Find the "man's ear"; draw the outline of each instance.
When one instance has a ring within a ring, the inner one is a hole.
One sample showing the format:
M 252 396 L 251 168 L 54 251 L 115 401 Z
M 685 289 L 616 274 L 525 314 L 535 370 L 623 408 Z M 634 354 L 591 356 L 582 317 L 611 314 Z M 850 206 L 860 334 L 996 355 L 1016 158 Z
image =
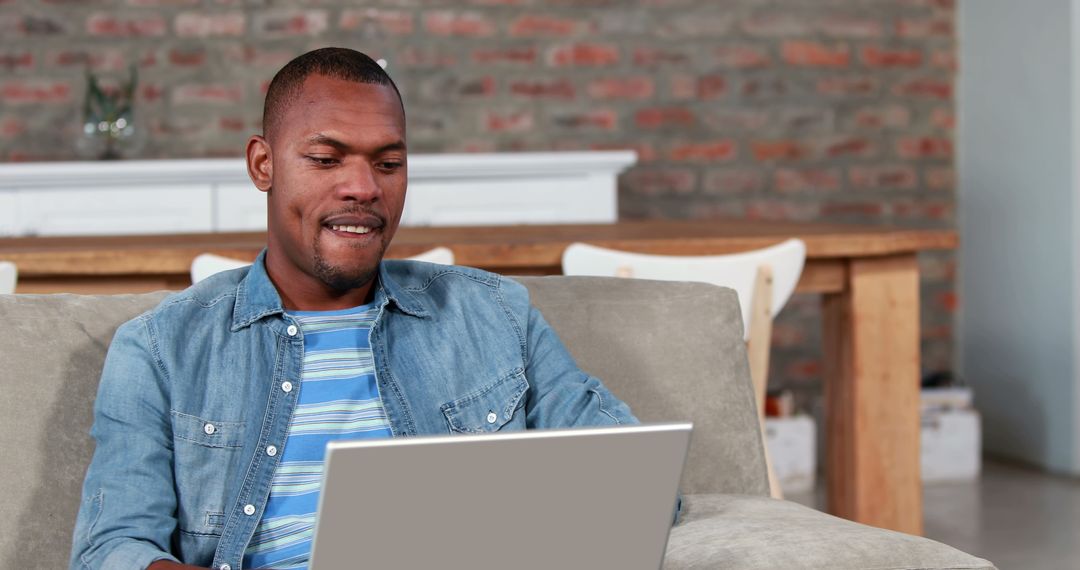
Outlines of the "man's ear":
M 267 192 L 272 188 L 272 155 L 270 145 L 263 136 L 254 135 L 248 139 L 246 150 L 246 159 L 249 176 L 254 184 L 260 191 Z

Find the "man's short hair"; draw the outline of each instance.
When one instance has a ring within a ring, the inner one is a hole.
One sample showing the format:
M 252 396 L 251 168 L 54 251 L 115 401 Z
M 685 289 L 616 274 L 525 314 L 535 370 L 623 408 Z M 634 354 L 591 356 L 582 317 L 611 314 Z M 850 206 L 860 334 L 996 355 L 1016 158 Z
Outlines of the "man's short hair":
M 338 79 L 360 83 L 383 85 L 392 87 L 401 103 L 401 95 L 395 83 L 381 66 L 366 54 L 348 48 L 328 47 L 314 50 L 303 54 L 292 60 L 276 73 L 269 86 L 265 99 L 263 113 L 263 133 L 268 137 L 287 109 L 298 96 L 307 77 L 316 74 Z M 404 106 L 402 101 L 402 110 L 404 115 Z

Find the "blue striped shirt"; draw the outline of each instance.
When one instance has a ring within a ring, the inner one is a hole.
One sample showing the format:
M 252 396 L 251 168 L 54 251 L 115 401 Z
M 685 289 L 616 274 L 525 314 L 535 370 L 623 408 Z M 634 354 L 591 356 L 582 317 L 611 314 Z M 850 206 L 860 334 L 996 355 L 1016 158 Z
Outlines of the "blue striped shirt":
M 245 552 L 243 563 L 245 568 L 272 568 L 276 570 L 307 569 L 323 467 L 325 446 L 331 440 L 390 437 L 391 433 L 378 390 L 368 334 L 378 311 L 372 304 L 345 310 L 289 313 L 304 331 L 304 356 L 299 395 L 263 516 Z

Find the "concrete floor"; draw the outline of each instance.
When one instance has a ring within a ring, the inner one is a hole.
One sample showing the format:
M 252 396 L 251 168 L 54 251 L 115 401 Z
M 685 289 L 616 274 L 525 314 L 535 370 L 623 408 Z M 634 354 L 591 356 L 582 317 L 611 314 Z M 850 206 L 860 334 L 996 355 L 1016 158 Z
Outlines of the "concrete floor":
M 937 483 L 924 486 L 925 536 L 992 561 L 1000 570 L 1059 570 L 1080 569 L 1080 480 L 1051 476 L 1029 468 L 986 460 L 980 481 L 968 483 Z M 819 488 L 817 493 L 791 495 L 786 498 L 816 508 L 823 508 L 823 494 Z

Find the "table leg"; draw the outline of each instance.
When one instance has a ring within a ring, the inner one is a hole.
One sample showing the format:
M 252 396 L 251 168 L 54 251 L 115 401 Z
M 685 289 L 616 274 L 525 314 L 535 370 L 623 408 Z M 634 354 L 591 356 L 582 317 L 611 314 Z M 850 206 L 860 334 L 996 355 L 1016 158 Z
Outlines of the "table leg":
M 919 535 L 923 529 L 920 470 L 919 378 L 920 370 L 919 280 L 916 254 L 855 259 L 849 260 L 846 290 L 824 297 L 825 391 L 826 398 L 828 507 L 832 514 L 870 525 Z

